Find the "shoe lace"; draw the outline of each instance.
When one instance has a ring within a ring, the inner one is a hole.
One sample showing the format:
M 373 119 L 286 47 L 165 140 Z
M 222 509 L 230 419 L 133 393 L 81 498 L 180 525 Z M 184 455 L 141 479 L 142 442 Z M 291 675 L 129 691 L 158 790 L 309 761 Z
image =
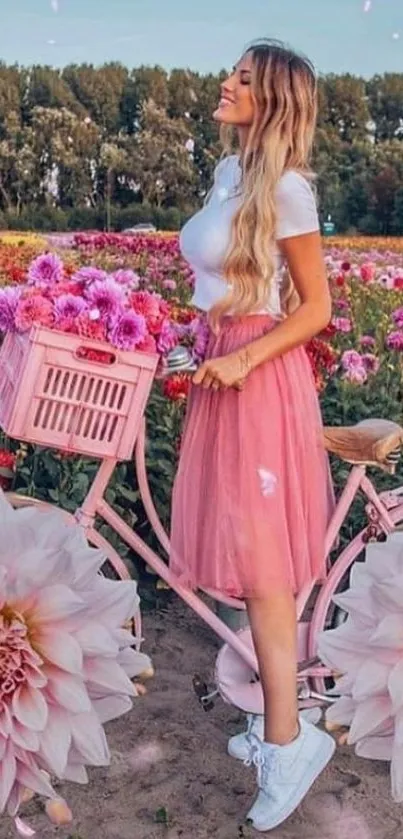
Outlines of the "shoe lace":
M 257 770 L 257 779 L 259 788 L 264 789 L 269 785 L 269 778 L 273 779 L 273 774 L 277 771 L 278 761 L 278 757 L 277 750 L 273 747 L 272 749 L 263 751 L 261 742 L 257 736 L 252 734 L 248 737 L 251 747 L 250 756 L 243 762 L 247 767 L 255 766 Z

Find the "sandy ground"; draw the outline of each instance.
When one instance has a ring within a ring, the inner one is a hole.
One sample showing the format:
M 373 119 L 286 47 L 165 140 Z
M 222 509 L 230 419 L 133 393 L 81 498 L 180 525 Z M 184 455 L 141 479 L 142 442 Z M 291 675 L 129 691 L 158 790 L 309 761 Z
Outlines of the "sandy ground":
M 38 802 L 31 803 L 24 813 L 39 839 L 49 839 L 56 835 L 62 839 L 249 839 L 257 834 L 244 824 L 244 817 L 254 793 L 254 772 L 226 755 L 226 739 L 242 727 L 242 714 L 220 702 L 207 715 L 198 705 L 191 688 L 191 679 L 194 673 L 211 674 L 217 645 L 216 639 L 181 603 L 173 602 L 165 609 L 145 615 L 146 651 L 153 657 L 156 674 L 146 697 L 137 700 L 131 714 L 109 725 L 108 735 L 112 753 L 112 765 L 106 770 L 92 771 L 90 787 L 65 786 L 60 789 L 74 811 L 75 821 L 71 827 L 57 829 L 50 826 Z M 347 748 L 341 748 L 303 804 L 287 823 L 270 834 L 276 839 L 403 839 L 403 805 L 395 805 L 390 798 L 389 765 L 360 760 Z M 15 837 L 14 827 L 3 817 L 0 826 L 0 839 Z

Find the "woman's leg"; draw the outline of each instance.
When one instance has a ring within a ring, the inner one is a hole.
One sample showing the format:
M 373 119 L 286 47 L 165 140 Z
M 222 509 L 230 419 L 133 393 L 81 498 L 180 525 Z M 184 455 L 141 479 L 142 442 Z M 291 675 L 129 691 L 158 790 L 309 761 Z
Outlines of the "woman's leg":
M 273 744 L 284 745 L 291 742 L 298 734 L 297 673 L 297 624 L 295 598 L 290 590 L 247 600 L 248 615 L 258 663 L 264 699 L 265 721 L 265 741 Z

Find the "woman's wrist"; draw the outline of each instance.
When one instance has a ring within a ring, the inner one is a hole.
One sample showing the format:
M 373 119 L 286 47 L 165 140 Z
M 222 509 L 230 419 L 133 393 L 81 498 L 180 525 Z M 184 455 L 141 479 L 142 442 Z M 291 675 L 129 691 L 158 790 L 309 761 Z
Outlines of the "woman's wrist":
M 240 355 L 242 355 L 242 364 L 247 371 L 245 375 L 247 375 L 260 365 L 262 362 L 266 360 L 267 353 L 267 349 L 262 347 L 261 339 L 259 338 L 247 345 L 240 351 Z
M 239 362 L 240 368 L 240 378 L 243 379 L 247 378 L 247 377 L 253 368 L 252 360 L 250 355 L 249 346 L 246 346 L 238 351 L 237 356 Z

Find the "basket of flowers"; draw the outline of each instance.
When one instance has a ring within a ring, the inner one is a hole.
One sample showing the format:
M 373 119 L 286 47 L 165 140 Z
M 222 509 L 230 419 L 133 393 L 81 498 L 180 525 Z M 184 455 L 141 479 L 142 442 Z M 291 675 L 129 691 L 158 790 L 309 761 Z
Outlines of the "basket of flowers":
M 8 436 L 45 446 L 92 457 L 113 457 L 119 460 L 130 459 L 149 394 L 159 363 L 178 344 L 177 332 L 170 318 L 169 306 L 159 294 L 140 289 L 137 275 L 131 271 L 119 271 L 113 276 L 93 267 L 82 268 L 71 277 L 64 269 L 63 262 L 54 254 L 45 254 L 34 260 L 29 269 L 26 283 L 0 289 L 0 331 L 5 335 L 0 351 L 0 425 Z

